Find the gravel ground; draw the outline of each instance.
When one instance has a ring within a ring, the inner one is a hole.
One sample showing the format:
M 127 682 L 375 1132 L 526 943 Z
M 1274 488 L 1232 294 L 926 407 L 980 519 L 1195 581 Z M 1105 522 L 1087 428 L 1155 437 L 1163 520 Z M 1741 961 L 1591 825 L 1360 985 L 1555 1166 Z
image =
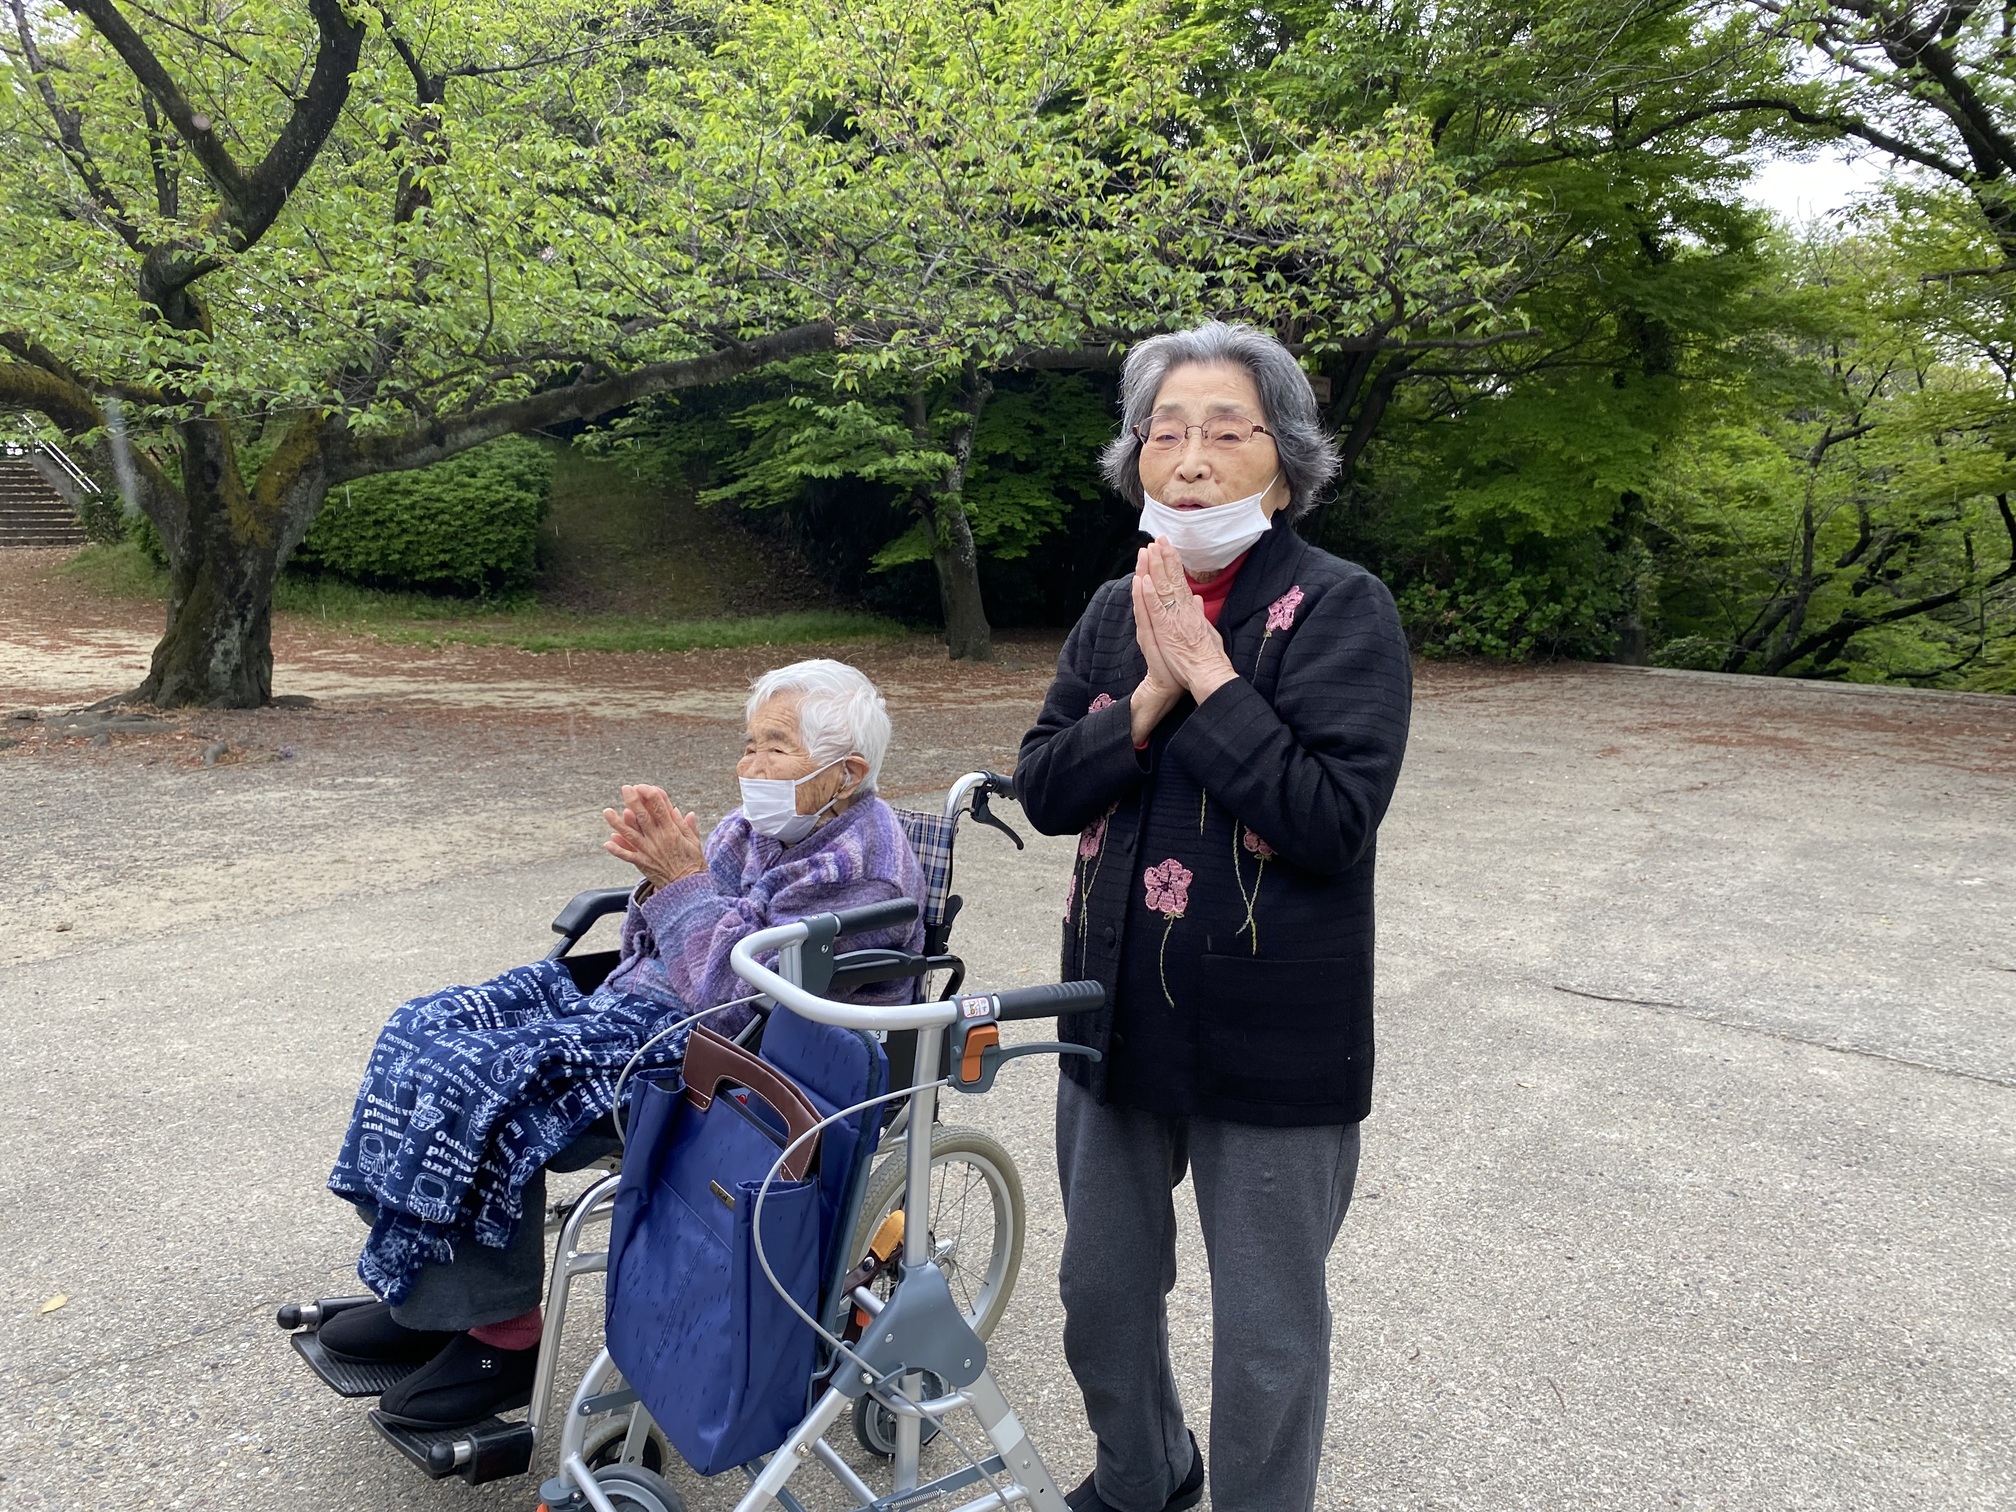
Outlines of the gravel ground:
M 1409 765 L 1382 839 L 1381 1076 L 1357 1198 L 1332 1261 L 1336 1321 L 1324 1508 L 2002 1508 L 2016 1502 L 2016 1127 L 2015 702 L 1573 667 L 1534 672 L 1425 667 Z M 416 991 L 485 975 L 543 951 L 545 921 L 575 889 L 621 879 L 597 847 L 595 814 L 621 780 L 656 779 L 708 814 L 730 801 L 740 687 L 781 652 L 590 658 L 393 649 L 283 623 L 278 687 L 315 705 L 239 715 L 187 714 L 128 730 L 62 716 L 138 675 L 155 611 L 76 600 L 31 553 L 0 565 L 0 707 L 42 717 L 1 722 L 0 1009 L 12 1067 L 0 1215 L 0 1507 L 531 1508 L 533 1483 L 427 1483 L 302 1370 L 269 1320 L 279 1301 L 345 1291 L 358 1227 L 320 1188 L 369 1041 L 391 1005 Z M 1061 1482 L 1075 1484 L 1092 1452 L 1059 1352 L 1049 1069 L 1024 1061 L 952 1116 L 993 1129 L 1016 1154 L 1032 1204 L 1022 1282 L 995 1344 L 1001 1378 Z M 889 791 L 919 804 L 963 769 L 1007 763 L 1042 690 L 1056 642 L 1029 638 L 989 669 L 951 668 L 917 644 L 861 651 L 898 713 Z M 961 843 L 962 946 L 980 983 L 1049 979 L 1071 843 L 969 831 Z M 1187 1218 L 1171 1327 L 1191 1415 L 1208 1431 L 1209 1296 L 1200 1242 Z M 678 1479 L 695 1510 L 733 1505 L 734 1486 Z

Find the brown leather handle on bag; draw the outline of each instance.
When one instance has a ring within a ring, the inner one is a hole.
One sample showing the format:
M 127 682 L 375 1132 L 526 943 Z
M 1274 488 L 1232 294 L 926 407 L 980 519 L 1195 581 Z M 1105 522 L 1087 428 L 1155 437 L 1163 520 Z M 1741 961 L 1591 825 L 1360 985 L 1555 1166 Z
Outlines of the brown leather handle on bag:
M 683 1066 L 684 1096 L 696 1109 L 706 1112 L 723 1083 L 743 1087 L 763 1099 L 785 1122 L 787 1143 L 795 1142 L 822 1121 L 822 1116 L 801 1089 L 768 1063 L 704 1026 L 695 1027 L 688 1041 Z M 819 1144 L 815 1137 L 796 1148 L 782 1165 L 782 1174 L 790 1180 L 803 1180 Z

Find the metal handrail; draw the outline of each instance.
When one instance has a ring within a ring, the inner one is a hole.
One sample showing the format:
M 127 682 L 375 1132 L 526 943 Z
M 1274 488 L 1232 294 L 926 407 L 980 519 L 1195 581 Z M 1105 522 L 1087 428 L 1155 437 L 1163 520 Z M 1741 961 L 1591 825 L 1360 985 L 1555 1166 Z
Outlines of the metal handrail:
M 10 455 L 25 455 L 38 452 L 51 458 L 71 481 L 85 493 L 96 494 L 103 491 L 60 445 L 46 440 L 18 440 L 10 438 L 0 444 L 0 452 Z
M 76 484 L 87 493 L 98 493 L 103 491 L 60 446 L 52 442 L 37 442 L 34 448 L 51 457 Z

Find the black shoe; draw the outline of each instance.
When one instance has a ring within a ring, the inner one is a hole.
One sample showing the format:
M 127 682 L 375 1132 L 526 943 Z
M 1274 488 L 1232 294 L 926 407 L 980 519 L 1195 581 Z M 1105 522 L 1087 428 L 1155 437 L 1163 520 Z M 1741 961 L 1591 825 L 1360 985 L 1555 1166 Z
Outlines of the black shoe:
M 460 1333 L 428 1363 L 384 1393 L 379 1410 L 386 1419 L 398 1425 L 417 1428 L 444 1428 L 471 1424 L 493 1414 L 529 1404 L 539 1348 L 505 1351 L 482 1343 L 467 1333 Z
M 320 1327 L 317 1335 L 325 1350 L 340 1359 L 360 1363 L 422 1363 L 440 1352 L 455 1335 L 447 1331 L 423 1331 L 406 1328 L 392 1319 L 390 1306 L 382 1301 L 351 1308 L 335 1315 Z
M 1206 1475 L 1204 1458 L 1192 1431 L 1189 1436 L 1194 1458 L 1190 1469 L 1163 1507 L 1161 1512 L 1186 1512 L 1202 1499 Z M 1089 1476 L 1066 1497 L 1066 1506 L 1073 1512 L 1115 1512 L 1096 1492 L 1093 1476 Z

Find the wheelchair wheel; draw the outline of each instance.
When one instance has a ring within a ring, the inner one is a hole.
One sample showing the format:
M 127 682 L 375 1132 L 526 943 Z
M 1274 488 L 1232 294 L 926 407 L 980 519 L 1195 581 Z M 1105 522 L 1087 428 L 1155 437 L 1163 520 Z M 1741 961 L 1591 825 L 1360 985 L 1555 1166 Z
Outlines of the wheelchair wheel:
M 974 1129 L 940 1126 L 932 1131 L 932 1216 L 929 1248 L 975 1332 L 985 1339 L 997 1324 L 1013 1292 L 1023 1248 L 1026 1206 L 1018 1171 L 1005 1148 L 988 1135 Z M 887 1215 L 903 1208 L 907 1163 L 900 1145 L 876 1166 L 869 1179 L 851 1254 L 862 1256 Z M 877 1284 L 885 1294 L 892 1280 Z
M 619 1512 L 686 1512 L 684 1499 L 655 1472 L 632 1465 L 613 1465 L 594 1471 L 594 1477 L 598 1488 Z
M 855 1400 L 852 1411 L 852 1422 L 857 1441 L 869 1452 L 885 1459 L 893 1458 L 896 1452 L 897 1417 L 890 1410 L 868 1395 Z M 927 1401 L 946 1393 L 945 1382 L 933 1373 L 922 1372 L 921 1399 Z M 939 1424 L 925 1420 L 921 1425 L 920 1444 L 928 1444 L 939 1434 Z

